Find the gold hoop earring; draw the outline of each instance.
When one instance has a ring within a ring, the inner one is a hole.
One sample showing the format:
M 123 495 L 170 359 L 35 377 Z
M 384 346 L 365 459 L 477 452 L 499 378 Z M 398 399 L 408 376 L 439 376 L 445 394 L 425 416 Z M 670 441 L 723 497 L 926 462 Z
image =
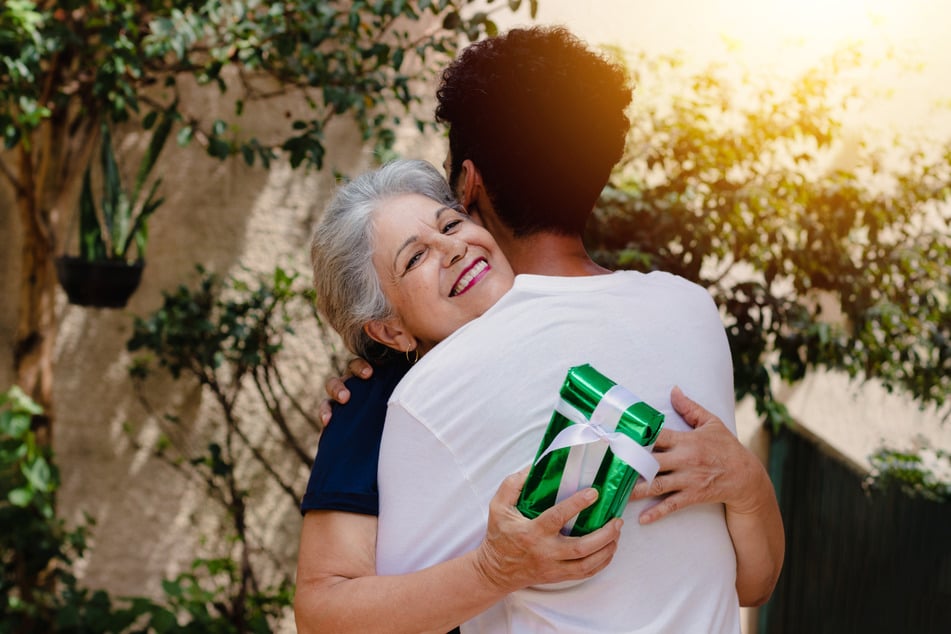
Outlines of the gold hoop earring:
M 406 361 L 412 365 L 416 363 L 419 359 L 419 354 L 418 347 L 413 349 L 414 354 L 414 358 L 410 360 L 410 354 L 409 356 L 410 349 L 405 350 Z

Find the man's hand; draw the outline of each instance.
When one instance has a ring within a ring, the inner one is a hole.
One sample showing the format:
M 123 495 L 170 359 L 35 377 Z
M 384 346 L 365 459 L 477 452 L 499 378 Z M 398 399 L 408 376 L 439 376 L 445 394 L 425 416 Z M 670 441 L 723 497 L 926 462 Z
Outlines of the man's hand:
M 355 376 L 366 380 L 373 374 L 373 369 L 369 362 L 361 358 L 354 358 L 349 361 L 344 377 L 330 377 L 324 384 L 325 393 L 329 396 L 319 404 L 319 416 L 323 425 L 329 424 L 332 414 L 332 406 L 334 402 L 344 404 L 349 401 L 350 393 L 344 382 L 349 378 Z
M 477 564 L 482 575 L 488 582 L 506 593 L 533 585 L 588 578 L 603 569 L 613 558 L 623 522 L 619 519 L 613 520 L 600 529 L 582 537 L 563 536 L 560 531 L 567 521 L 592 504 L 597 498 L 597 491 L 590 488 L 580 491 L 531 520 L 520 514 L 515 505 L 528 473 L 526 469 L 505 478 L 490 504 L 487 533 L 477 553 Z
M 671 393 L 671 401 L 674 408 L 695 431 L 683 432 L 662 429 L 654 446 L 653 454 L 660 466 L 658 475 L 650 485 L 640 479 L 632 493 L 632 500 L 662 495 L 662 501 L 642 513 L 639 519 L 641 524 L 652 523 L 682 508 L 699 503 L 724 503 L 730 510 L 740 513 L 755 513 L 757 502 L 753 493 L 758 490 L 756 484 L 763 474 L 763 468 L 757 457 L 744 446 L 723 423 L 720 419 L 687 396 L 676 386 Z

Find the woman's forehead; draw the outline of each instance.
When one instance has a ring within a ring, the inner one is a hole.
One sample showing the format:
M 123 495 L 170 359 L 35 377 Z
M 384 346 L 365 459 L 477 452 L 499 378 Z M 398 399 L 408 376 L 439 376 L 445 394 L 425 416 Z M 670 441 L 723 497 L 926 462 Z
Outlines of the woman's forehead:
M 377 207 L 374 220 L 378 221 L 382 220 L 387 224 L 394 223 L 413 218 L 431 224 L 438 222 L 440 216 L 447 211 L 454 211 L 442 202 L 419 194 L 409 193 L 396 195 L 385 200 Z

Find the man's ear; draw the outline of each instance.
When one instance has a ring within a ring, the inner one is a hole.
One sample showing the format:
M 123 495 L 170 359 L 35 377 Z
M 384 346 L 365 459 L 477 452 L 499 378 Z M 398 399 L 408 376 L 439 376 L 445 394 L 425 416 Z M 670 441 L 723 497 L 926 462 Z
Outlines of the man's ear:
M 476 167 L 471 159 L 467 159 L 462 162 L 460 181 L 460 202 L 468 208 L 477 206 L 478 199 L 485 195 L 481 173 Z
M 381 320 L 373 320 L 364 325 L 364 332 L 372 339 L 386 346 L 401 352 L 406 352 L 417 348 L 418 344 L 414 336 L 410 335 L 399 318 L 392 317 Z
M 484 221 L 482 217 L 482 207 L 486 193 L 483 184 L 481 173 L 470 159 L 466 159 L 462 164 L 459 180 L 459 189 L 458 194 L 460 201 L 466 209 L 470 217 L 480 226 L 484 226 Z

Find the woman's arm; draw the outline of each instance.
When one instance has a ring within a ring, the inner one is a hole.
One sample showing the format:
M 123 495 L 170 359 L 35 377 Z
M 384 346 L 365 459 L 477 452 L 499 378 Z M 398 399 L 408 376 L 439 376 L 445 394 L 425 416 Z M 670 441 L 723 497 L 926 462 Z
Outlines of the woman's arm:
M 678 510 L 697 503 L 721 503 L 725 505 L 727 526 L 733 543 L 737 561 L 736 586 L 740 604 L 744 606 L 761 606 L 770 596 L 778 579 L 784 559 L 785 539 L 781 515 L 772 484 L 759 459 L 742 444 L 716 416 L 674 388 L 670 397 L 674 408 L 695 430 L 691 432 L 660 431 L 653 453 L 660 465 L 660 474 L 649 487 L 643 480 L 635 486 L 632 499 L 666 495 L 663 500 L 643 513 L 638 520 L 643 524 L 652 523 Z
M 436 632 L 442 634 L 493 605 L 509 593 L 530 585 L 590 577 L 605 567 L 614 555 L 622 520 L 614 520 L 601 529 L 583 537 L 567 537 L 560 534 L 560 527 L 597 498 L 593 489 L 582 490 L 531 521 L 523 517 L 514 506 L 528 471 L 523 471 L 506 478 L 490 504 L 487 534 L 479 548 L 462 556 L 418 572 L 403 575 L 377 576 L 375 570 L 376 517 L 336 511 L 311 511 L 305 515 L 301 536 L 294 607 L 298 633 L 327 632 Z

